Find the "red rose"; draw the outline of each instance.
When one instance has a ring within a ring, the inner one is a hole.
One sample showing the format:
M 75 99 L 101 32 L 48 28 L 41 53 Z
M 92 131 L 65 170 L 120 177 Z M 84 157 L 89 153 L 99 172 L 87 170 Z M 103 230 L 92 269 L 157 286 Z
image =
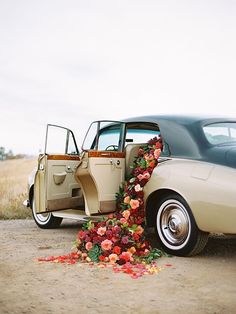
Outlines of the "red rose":
M 121 252 L 121 248 L 119 246 L 115 246 L 113 249 L 113 253 L 117 254 L 118 256 Z
M 105 260 L 105 256 L 101 255 L 98 257 L 100 261 L 104 261 Z

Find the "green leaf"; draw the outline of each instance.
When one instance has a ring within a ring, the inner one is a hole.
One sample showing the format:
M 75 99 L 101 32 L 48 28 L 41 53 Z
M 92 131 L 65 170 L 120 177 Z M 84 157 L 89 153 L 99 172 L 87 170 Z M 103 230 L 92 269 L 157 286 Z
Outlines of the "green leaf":
M 88 251 L 88 257 L 94 262 L 98 262 L 99 260 L 99 258 L 98 258 L 102 253 L 102 251 L 99 245 L 98 246 L 97 244 L 93 246 L 91 250 Z

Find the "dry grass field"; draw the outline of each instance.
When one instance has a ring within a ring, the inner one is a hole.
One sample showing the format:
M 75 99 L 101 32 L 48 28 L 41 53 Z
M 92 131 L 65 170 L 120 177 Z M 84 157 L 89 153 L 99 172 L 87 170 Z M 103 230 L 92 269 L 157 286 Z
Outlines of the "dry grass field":
M 0 161 L 0 219 L 11 219 L 26 218 L 31 217 L 31 211 L 22 204 L 27 197 L 27 187 L 28 177 L 32 170 L 36 166 L 37 162 L 36 158 L 25 158 L 23 159 L 18 159 L 12 160 Z

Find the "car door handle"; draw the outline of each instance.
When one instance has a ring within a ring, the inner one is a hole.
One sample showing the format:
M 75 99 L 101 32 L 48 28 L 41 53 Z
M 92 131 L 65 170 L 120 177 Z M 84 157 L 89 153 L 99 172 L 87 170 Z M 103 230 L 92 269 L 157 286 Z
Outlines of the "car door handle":
M 68 173 L 72 173 L 73 171 L 73 169 L 68 165 L 66 168 L 66 172 Z

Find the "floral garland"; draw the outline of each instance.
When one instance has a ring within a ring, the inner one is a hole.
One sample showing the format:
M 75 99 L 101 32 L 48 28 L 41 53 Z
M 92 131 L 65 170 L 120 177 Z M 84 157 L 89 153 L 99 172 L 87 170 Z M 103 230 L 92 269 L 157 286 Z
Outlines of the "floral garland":
M 144 230 L 145 211 L 144 208 L 144 195 L 143 188 L 149 180 L 155 167 L 157 166 L 159 157 L 163 147 L 161 138 L 154 137 L 145 145 L 139 148 L 138 155 L 134 161 L 129 179 L 116 195 L 117 205 L 117 211 L 106 218 L 95 222 L 90 221 L 84 224 L 82 228 L 78 233 L 77 239 L 75 243 L 77 252 L 62 256 L 37 259 L 40 261 L 52 261 L 73 264 L 80 260 L 91 263 L 99 263 L 103 268 L 107 264 L 112 265 L 115 272 L 122 272 L 130 274 L 132 278 L 137 278 L 147 273 L 154 273 L 160 271 L 154 261 L 164 253 L 157 249 L 152 249 L 150 243 L 145 239 Z

